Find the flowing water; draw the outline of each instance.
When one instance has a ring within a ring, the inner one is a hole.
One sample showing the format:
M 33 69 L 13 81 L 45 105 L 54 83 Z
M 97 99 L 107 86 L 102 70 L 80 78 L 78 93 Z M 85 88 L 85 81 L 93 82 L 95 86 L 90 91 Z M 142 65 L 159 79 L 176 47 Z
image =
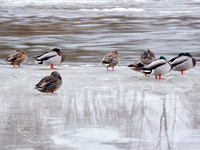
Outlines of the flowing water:
M 141 2 L 131 1 L 114 1 L 110 0 L 104 1 L 62 1 L 57 2 L 51 1 L 39 2 L 41 1 L 7 1 L 3 0 L 1 3 L 0 30 L 1 58 L 4 60 L 7 55 L 13 50 L 20 48 L 26 50 L 30 58 L 28 62 L 31 64 L 34 60 L 33 57 L 57 47 L 61 49 L 67 57 L 65 63 L 75 64 L 76 63 L 99 63 L 105 53 L 109 52 L 113 49 L 117 49 L 121 55 L 121 65 L 126 65 L 131 62 L 138 59 L 140 53 L 144 50 L 150 49 L 156 53 L 157 57 L 163 55 L 170 59 L 178 54 L 176 53 L 190 51 L 199 61 L 200 25 L 200 3 L 196 2 L 170 2 L 166 1 L 162 2 L 158 1 Z
M 166 1 L 136 0 L 46 0 L 0 0 L 0 64 L 1 68 L 0 107 L 0 149 L 10 150 L 15 149 L 21 150 L 25 149 L 36 150 L 46 149 L 51 150 L 57 149 L 82 150 L 114 150 L 127 149 L 148 150 L 152 149 L 200 150 L 200 105 L 199 101 L 200 81 L 199 65 L 200 55 L 200 2 L 196 0 L 170 0 Z M 148 49 L 152 50 L 157 57 L 164 56 L 169 59 L 181 52 L 190 52 L 197 61 L 197 66 L 189 71 L 183 76 L 176 72 L 171 72 L 165 76 L 165 80 L 158 81 L 152 78 L 145 78 L 142 74 L 129 70 L 126 66 L 139 59 L 141 53 Z M 61 74 L 64 82 L 62 88 L 53 95 L 46 95 L 35 90 L 34 85 L 43 77 L 50 74 L 51 70 L 35 64 L 34 58 L 44 52 L 49 51 L 56 47 L 60 48 L 66 58 L 58 70 Z M 23 49 L 27 54 L 29 58 L 22 68 L 16 70 L 5 64 L 5 58 L 15 49 Z M 121 62 L 114 72 L 106 72 L 105 68 L 101 67 L 101 60 L 105 54 L 116 48 L 121 56 Z

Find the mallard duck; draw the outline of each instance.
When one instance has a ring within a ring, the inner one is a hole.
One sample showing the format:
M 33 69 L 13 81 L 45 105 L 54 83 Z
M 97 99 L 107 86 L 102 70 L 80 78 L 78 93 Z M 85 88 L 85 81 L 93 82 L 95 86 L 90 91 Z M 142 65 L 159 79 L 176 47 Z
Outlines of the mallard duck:
M 42 79 L 35 87 L 35 89 L 36 89 L 41 92 L 50 93 L 52 93 L 60 88 L 62 84 L 62 79 L 60 75 L 57 71 L 53 71 L 55 72 L 52 72 L 50 76 L 47 76 Z
M 145 67 L 145 66 L 149 64 L 153 61 L 155 60 L 155 56 L 154 53 L 149 50 L 145 51 L 141 54 L 140 60 L 137 61 L 132 64 L 131 64 L 127 66 L 132 68 L 131 69 L 135 70 L 133 71 L 137 71 L 141 72 L 141 69 Z
M 114 71 L 114 67 L 119 63 L 120 59 L 120 55 L 119 55 L 117 50 L 114 50 L 110 53 L 106 54 L 102 60 L 102 65 L 108 68 L 106 69 L 109 70 L 108 67 L 112 67 L 112 71 Z
M 182 76 L 183 75 L 183 71 L 185 71 L 189 69 L 194 67 L 196 65 L 196 61 L 192 56 L 190 53 L 178 53 L 180 54 L 176 57 L 172 58 L 169 62 L 172 66 L 172 70 L 177 71 L 181 71 Z
M 155 75 L 156 80 L 157 78 L 158 75 L 160 80 L 161 79 L 161 75 L 163 75 L 169 72 L 171 69 L 172 68 L 170 64 L 167 62 L 165 57 L 163 56 L 159 57 L 161 58 L 155 60 L 148 65 L 144 67 L 141 71 L 142 71 L 146 74 L 150 74 Z
M 6 59 L 7 63 L 11 65 L 14 65 L 15 68 L 15 65 L 18 65 L 20 69 L 20 65 L 25 62 L 28 58 L 26 54 L 23 50 L 16 50 L 16 51 L 10 54 Z
M 42 64 L 50 66 L 51 69 L 55 69 L 54 65 L 57 65 L 63 62 L 64 60 L 64 56 L 60 50 L 61 49 L 55 48 L 51 51 L 49 52 L 47 52 L 41 55 L 36 58 L 36 62 L 39 62 L 37 63 Z

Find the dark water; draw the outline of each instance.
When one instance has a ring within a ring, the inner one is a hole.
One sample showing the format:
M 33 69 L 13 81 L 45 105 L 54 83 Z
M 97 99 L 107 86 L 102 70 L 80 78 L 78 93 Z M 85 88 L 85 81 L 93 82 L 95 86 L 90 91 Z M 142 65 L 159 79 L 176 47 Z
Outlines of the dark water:
M 90 1 L 76 3 L 71 2 L 59 3 L 51 3 L 27 2 L 16 3 L 6 2 L 0 7 L 1 16 L 0 17 L 0 31 L 1 59 L 4 59 L 11 51 L 19 48 L 25 50 L 30 58 L 28 63 L 32 64 L 34 60 L 33 57 L 43 52 L 51 50 L 55 47 L 60 48 L 66 56 L 65 63 L 75 64 L 76 63 L 99 63 L 105 53 L 109 52 L 115 48 L 121 53 L 121 65 L 126 65 L 133 61 L 138 59 L 140 54 L 144 50 L 150 49 L 155 53 L 157 57 L 164 55 L 169 59 L 178 53 L 188 51 L 199 60 L 200 52 L 199 46 L 200 40 L 200 3 L 196 2 L 159 2 L 151 1 L 153 2 L 115 1 L 105 1 L 97 3 Z

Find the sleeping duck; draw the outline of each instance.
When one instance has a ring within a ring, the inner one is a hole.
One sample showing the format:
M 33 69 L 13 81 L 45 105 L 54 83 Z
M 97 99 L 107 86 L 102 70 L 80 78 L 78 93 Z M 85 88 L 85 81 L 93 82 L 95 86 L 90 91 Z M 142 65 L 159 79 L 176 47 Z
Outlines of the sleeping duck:
M 41 92 L 50 93 L 52 93 L 60 88 L 62 84 L 62 79 L 60 75 L 57 71 L 53 71 L 55 72 L 52 72 L 50 76 L 47 76 L 42 79 L 35 87 L 35 89 L 36 89 Z
M 120 55 L 119 55 L 117 50 L 114 50 L 110 53 L 106 54 L 102 60 L 102 65 L 108 68 L 106 69 L 109 70 L 108 67 L 112 67 L 112 71 L 114 71 L 114 67 L 119 63 L 120 59 Z
M 154 53 L 149 50 L 145 51 L 141 54 L 140 60 L 137 61 L 132 64 L 128 65 L 128 68 L 129 66 L 132 70 L 141 72 L 141 69 L 145 67 L 145 66 L 149 64 L 153 61 L 155 60 L 155 56 Z
M 16 50 L 16 51 L 10 54 L 6 59 L 7 63 L 11 65 L 14 65 L 15 68 L 15 65 L 18 65 L 20 69 L 20 65 L 26 61 L 28 57 L 27 57 L 26 53 L 22 50 Z
M 185 71 L 189 69 L 194 67 L 196 65 L 196 61 L 192 56 L 190 53 L 178 53 L 180 54 L 176 57 L 172 58 L 169 62 L 172 66 L 172 70 L 177 71 L 181 71 L 182 76 L 183 75 L 183 71 Z
M 167 62 L 165 57 L 163 56 L 159 57 L 161 58 L 155 60 L 148 65 L 144 67 L 141 71 L 146 74 L 150 74 L 155 75 L 156 80 L 158 75 L 160 80 L 161 79 L 161 75 L 163 75 L 169 72 L 171 69 L 172 68 L 170 64 Z
M 55 67 L 53 66 L 61 64 L 64 60 L 64 56 L 60 50 L 61 49 L 55 48 L 51 51 L 49 52 L 47 52 L 41 55 L 36 58 L 36 62 L 39 62 L 37 63 L 42 64 L 50 66 L 51 69 L 55 69 Z

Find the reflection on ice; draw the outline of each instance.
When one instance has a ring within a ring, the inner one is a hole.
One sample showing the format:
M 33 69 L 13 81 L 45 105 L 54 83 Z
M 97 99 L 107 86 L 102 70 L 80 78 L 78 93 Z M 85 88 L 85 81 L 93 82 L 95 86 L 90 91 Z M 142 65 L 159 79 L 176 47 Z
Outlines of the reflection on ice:
M 35 84 L 44 76 L 50 74 L 53 70 L 42 70 L 34 66 L 32 67 L 24 65 L 21 69 L 8 68 L 7 66 L 1 66 L 1 72 L 4 72 L 0 76 L 2 80 L 0 89 L 1 93 L 0 98 L 0 114 L 1 118 L 0 125 L 0 147 L 7 149 L 26 149 L 30 148 L 41 149 L 75 149 L 79 150 L 102 149 L 108 150 L 127 149 L 141 149 L 145 150 L 154 149 L 194 149 L 200 146 L 199 141 L 200 126 L 199 122 L 200 116 L 198 97 L 200 88 L 199 83 L 200 80 L 197 68 L 189 70 L 187 75 L 182 76 L 176 72 L 172 72 L 165 76 L 165 80 L 155 80 L 154 77 L 145 77 L 141 74 L 128 69 L 127 67 L 118 66 L 115 71 L 105 71 L 104 67 L 80 66 L 72 66 L 61 67 L 57 70 L 61 75 L 63 79 L 63 86 L 54 94 L 46 94 L 38 92 L 34 88 Z

